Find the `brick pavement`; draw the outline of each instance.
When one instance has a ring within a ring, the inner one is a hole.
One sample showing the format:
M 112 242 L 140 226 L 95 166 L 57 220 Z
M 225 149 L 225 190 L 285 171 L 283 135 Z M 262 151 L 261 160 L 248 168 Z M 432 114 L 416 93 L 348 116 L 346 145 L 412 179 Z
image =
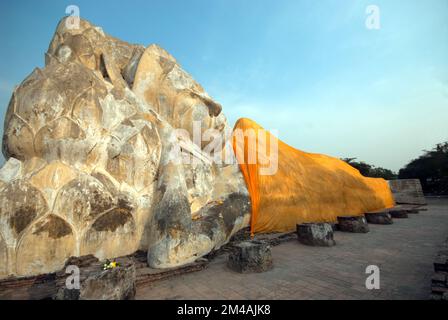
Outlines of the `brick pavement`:
M 371 232 L 365 234 L 335 233 L 336 246 L 327 248 L 305 246 L 295 241 L 288 242 L 272 248 L 275 269 L 261 274 L 238 274 L 226 268 L 226 255 L 216 258 L 205 270 L 154 283 L 137 291 L 136 299 L 428 299 L 430 292 L 430 280 L 433 270 L 432 265 L 433 259 L 442 242 L 448 237 L 448 198 L 443 199 L 428 199 L 428 211 L 423 211 L 418 214 L 410 215 L 409 219 L 394 219 L 394 225 L 370 225 Z M 380 269 L 381 290 L 367 290 L 365 286 L 366 277 L 365 270 L 368 265 L 377 265 Z

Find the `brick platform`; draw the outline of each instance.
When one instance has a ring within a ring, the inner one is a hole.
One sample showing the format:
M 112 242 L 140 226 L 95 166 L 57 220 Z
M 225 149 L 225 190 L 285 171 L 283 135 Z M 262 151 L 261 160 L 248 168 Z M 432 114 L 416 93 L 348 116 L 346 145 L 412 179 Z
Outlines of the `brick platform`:
M 428 211 L 417 215 L 410 215 L 408 219 L 397 219 L 391 226 L 370 225 L 370 234 L 360 234 L 335 232 L 334 237 L 338 245 L 333 247 L 310 247 L 293 240 L 271 248 L 275 266 L 273 270 L 259 274 L 237 274 L 226 267 L 227 256 L 223 254 L 212 261 L 207 269 L 154 283 L 150 286 L 137 288 L 137 299 L 428 299 L 431 291 L 431 278 L 433 274 L 433 264 L 435 256 L 448 233 L 448 199 L 428 199 Z M 381 290 L 366 290 L 365 285 L 366 276 L 365 268 L 372 264 L 377 265 L 381 272 Z

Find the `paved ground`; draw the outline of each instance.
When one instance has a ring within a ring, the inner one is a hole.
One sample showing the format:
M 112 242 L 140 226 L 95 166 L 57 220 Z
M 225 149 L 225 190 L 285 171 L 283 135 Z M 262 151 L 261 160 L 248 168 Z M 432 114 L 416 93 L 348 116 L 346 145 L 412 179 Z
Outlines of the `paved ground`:
M 136 299 L 427 299 L 430 292 L 430 280 L 432 273 L 432 261 L 441 244 L 448 236 L 448 199 L 429 199 L 428 211 L 413 215 L 408 219 L 395 219 L 393 225 L 384 226 L 378 225 L 370 225 L 371 233 L 363 234 L 335 233 L 336 246 L 329 248 L 308 247 L 293 241 L 273 247 L 274 269 L 266 273 L 242 275 L 229 270 L 225 264 L 227 256 L 222 256 L 214 260 L 206 270 L 158 282 L 138 290 Z M 377 265 L 380 269 L 380 290 L 367 290 L 365 286 L 366 277 L 365 270 L 368 265 Z

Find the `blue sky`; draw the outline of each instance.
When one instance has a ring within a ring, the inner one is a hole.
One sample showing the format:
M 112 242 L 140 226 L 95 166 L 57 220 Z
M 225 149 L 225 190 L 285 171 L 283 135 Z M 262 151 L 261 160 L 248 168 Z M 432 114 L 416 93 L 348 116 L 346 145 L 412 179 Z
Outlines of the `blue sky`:
M 107 33 L 127 41 L 147 45 L 155 42 L 168 50 L 195 79 L 222 105 L 231 125 L 240 117 L 249 117 L 268 129 L 276 129 L 281 139 L 299 149 L 342 157 L 354 157 L 372 164 L 396 170 L 437 143 L 448 140 L 448 0 L 372 0 L 368 1 L 342 0 L 249 0 L 89 1 L 63 0 L 19 1 L 0 1 L 0 112 L 3 118 L 14 86 L 19 84 L 35 67 L 43 67 L 44 55 L 59 19 L 65 15 L 65 8 L 71 4 L 79 6 L 81 17 L 103 27 Z M 366 7 L 371 4 L 377 5 L 380 10 L 381 27 L 378 31 L 365 28 Z

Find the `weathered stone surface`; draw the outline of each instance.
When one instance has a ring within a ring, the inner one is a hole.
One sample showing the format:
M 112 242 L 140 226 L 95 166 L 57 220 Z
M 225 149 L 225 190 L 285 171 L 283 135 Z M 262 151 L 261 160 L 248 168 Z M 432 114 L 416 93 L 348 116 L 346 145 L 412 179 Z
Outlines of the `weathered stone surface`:
M 448 272 L 448 250 L 442 250 L 440 251 L 439 251 L 434 261 L 434 268 L 435 272 Z
M 418 214 L 420 210 L 418 208 L 411 206 L 406 206 L 405 209 L 406 210 L 408 214 Z
M 342 231 L 346 232 L 359 233 L 365 233 L 369 232 L 369 226 L 368 226 L 366 218 L 363 216 L 339 216 L 338 219 L 339 230 Z
M 431 291 L 430 300 L 448 300 L 448 238 L 442 245 L 442 250 L 439 251 L 436 256 L 433 264 L 434 268 L 434 272 L 431 279 Z
M 394 208 L 389 210 L 389 214 L 390 214 L 392 218 L 402 219 L 403 218 L 408 218 L 408 211 L 404 209 L 398 208 Z
M 297 233 L 298 241 L 303 244 L 313 246 L 334 246 L 336 243 L 333 237 L 333 229 L 331 224 L 327 223 L 307 223 L 303 224 L 297 225 Z
M 69 263 L 80 266 L 80 273 L 82 276 L 80 282 L 80 289 L 68 289 L 63 281 L 59 280 L 60 287 L 57 293 L 54 297 L 55 300 L 124 300 L 131 299 L 135 296 L 136 286 L 136 269 L 132 260 L 127 258 L 122 258 L 117 260 L 119 266 L 115 268 L 107 270 L 102 270 L 102 264 L 94 260 L 84 261 L 70 261 Z
M 448 293 L 448 287 L 440 286 L 433 285 L 431 288 L 432 293 L 435 294 L 441 295 L 442 297 L 442 299 L 444 295 Z
M 448 287 L 448 273 L 444 272 L 435 272 L 432 277 L 431 280 L 432 285 L 443 287 Z
M 0 279 L 9 275 L 24 276 L 53 272 L 61 268 L 69 256 L 94 255 L 101 260 L 131 254 L 137 250 L 148 250 L 149 264 L 157 268 L 168 268 L 189 263 L 226 243 L 233 234 L 248 225 L 250 213 L 249 195 L 236 161 L 225 163 L 217 160 L 201 139 L 197 141 L 193 138 L 194 120 L 202 133 L 212 128 L 223 141 L 216 154 L 228 154 L 230 129 L 221 108 L 189 74 L 185 72 L 174 58 L 156 44 L 146 47 L 127 43 L 105 34 L 100 28 L 82 19 L 78 29 L 67 28 L 65 17 L 59 24 L 46 54 L 45 67 L 36 69 L 14 90 L 6 113 L 2 148 L 7 161 L 0 174 Z
M 0 279 L 0 300 L 33 300 L 52 299 L 75 300 L 80 298 L 81 290 L 71 289 L 67 289 L 67 278 L 72 285 L 73 282 L 67 277 L 73 274 L 73 269 L 67 269 L 76 265 L 80 270 L 80 283 L 85 283 L 86 279 L 101 272 L 104 261 L 102 262 L 92 255 L 77 257 L 70 257 L 62 269 L 55 273 L 24 277 L 9 277 L 5 279 Z M 139 251 L 130 256 L 114 259 L 125 266 L 131 264 L 135 265 L 136 273 L 135 286 L 146 286 L 151 283 L 180 275 L 188 273 L 200 271 L 207 267 L 209 262 L 207 259 L 201 258 L 193 263 L 187 264 L 179 267 L 162 269 L 152 269 L 147 266 L 146 256 L 143 252 Z M 124 298 L 131 298 L 133 290 L 129 290 L 129 295 L 125 294 L 121 296 Z
M 36 276 L 22 277 L 18 278 L 10 277 L 4 279 L 0 279 L 0 300 L 35 300 L 50 299 L 57 292 L 56 277 L 55 273 L 50 273 Z
M 204 258 L 201 258 L 196 261 L 179 267 L 159 269 L 156 269 L 147 267 L 138 269 L 137 272 L 136 287 L 145 287 L 152 283 L 181 275 L 200 271 L 204 269 L 208 266 L 208 260 Z
M 244 241 L 234 246 L 234 250 L 229 254 L 228 263 L 228 267 L 233 270 L 242 273 L 259 273 L 267 271 L 273 268 L 273 263 L 271 251 L 270 246 L 266 242 L 260 241 Z
M 393 220 L 392 217 L 388 211 L 384 211 L 382 212 L 373 212 L 365 213 L 365 217 L 368 223 L 374 224 L 387 225 L 393 224 Z
M 2 261 L 4 262 L 0 264 L 0 277 L 4 277 L 8 275 L 8 249 L 6 245 L 6 243 L 2 236 L 0 234 L 0 261 Z
M 36 222 L 31 229 L 22 239 L 18 247 L 16 259 L 17 274 L 27 275 L 40 274 L 41 270 L 47 268 L 51 270 L 59 269 L 62 265 L 64 261 L 75 253 L 76 238 L 71 226 L 62 218 L 54 214 L 50 214 Z
M 399 204 L 408 204 L 423 205 L 427 204 L 426 200 L 424 197 L 423 191 L 421 185 L 420 180 L 416 179 L 400 179 L 396 180 L 389 180 L 388 182 L 396 203 Z
M 143 53 L 136 68 L 134 80 L 132 89 L 150 105 L 154 106 L 155 111 L 171 124 L 170 125 L 175 128 L 182 128 L 192 135 L 193 129 L 194 121 L 199 122 L 201 131 L 212 128 L 222 132 L 227 125 L 226 121 L 221 112 L 222 108 L 218 103 L 214 102 L 210 96 L 205 92 L 201 86 L 197 83 L 180 67 L 175 59 L 166 51 L 155 45 L 150 45 Z

